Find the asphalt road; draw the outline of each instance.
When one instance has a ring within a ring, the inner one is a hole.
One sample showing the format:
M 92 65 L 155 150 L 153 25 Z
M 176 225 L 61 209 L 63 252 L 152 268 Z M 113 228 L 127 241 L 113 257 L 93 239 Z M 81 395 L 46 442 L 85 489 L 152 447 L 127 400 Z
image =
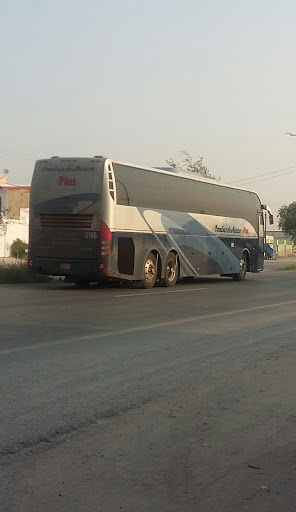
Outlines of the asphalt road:
M 2 495 L 11 493 L 12 483 L 7 476 L 6 467 L 21 457 L 53 446 L 70 435 L 92 425 L 96 426 L 99 420 L 118 416 L 192 386 L 197 388 L 210 379 L 226 378 L 229 372 L 238 372 L 264 358 L 294 344 L 296 335 L 295 297 L 296 271 L 248 275 L 246 282 L 236 283 L 230 279 L 212 278 L 195 280 L 191 283 L 179 284 L 173 289 L 136 290 L 121 288 L 99 288 L 79 289 L 71 285 L 57 284 L 35 285 L 0 285 L 0 379 L 1 399 L 0 452 L 4 467 L 2 471 Z M 61 510 L 77 510 L 72 506 Z M 110 506 L 103 510 L 118 510 Z M 143 510 L 138 506 L 134 510 Z M 192 510 L 188 507 L 181 510 Z

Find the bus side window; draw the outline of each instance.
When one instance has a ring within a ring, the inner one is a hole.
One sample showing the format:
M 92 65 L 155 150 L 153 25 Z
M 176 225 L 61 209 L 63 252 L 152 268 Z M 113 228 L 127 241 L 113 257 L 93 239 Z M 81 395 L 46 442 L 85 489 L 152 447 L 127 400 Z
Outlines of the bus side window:
M 128 206 L 129 204 L 129 199 L 127 191 L 123 184 L 118 180 L 116 180 L 117 201 L 117 204 L 121 205 L 125 205 Z

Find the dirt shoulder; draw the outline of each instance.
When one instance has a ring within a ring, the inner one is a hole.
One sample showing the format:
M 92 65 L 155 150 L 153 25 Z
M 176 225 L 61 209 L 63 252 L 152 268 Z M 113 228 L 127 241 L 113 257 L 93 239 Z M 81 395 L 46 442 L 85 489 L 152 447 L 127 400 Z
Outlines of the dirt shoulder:
M 296 264 L 296 258 L 292 257 L 288 258 L 280 258 L 276 260 L 265 260 L 264 265 L 264 272 L 281 271 L 285 270 L 285 268 L 292 266 Z
M 45 452 L 36 454 L 6 467 L 13 495 L 3 508 L 10 512 L 170 512 L 236 512 L 240 511 L 265 512 L 296 511 L 296 418 L 295 377 L 296 347 L 283 347 L 280 353 L 233 374 L 230 368 L 227 374 L 206 381 L 198 388 L 192 386 L 181 391 L 152 401 L 137 409 L 103 421 Z

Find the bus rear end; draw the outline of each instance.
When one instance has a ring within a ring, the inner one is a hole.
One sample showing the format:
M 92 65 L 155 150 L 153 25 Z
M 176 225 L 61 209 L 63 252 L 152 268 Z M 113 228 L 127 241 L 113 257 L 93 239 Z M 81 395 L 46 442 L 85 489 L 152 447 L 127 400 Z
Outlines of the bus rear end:
M 29 267 L 31 271 L 51 275 L 65 276 L 78 283 L 100 280 L 105 274 L 105 260 L 108 255 L 109 243 L 111 236 L 107 227 L 101 217 L 104 168 L 104 158 L 64 158 L 54 157 L 37 161 L 32 180 L 30 204 L 30 232 L 29 255 Z

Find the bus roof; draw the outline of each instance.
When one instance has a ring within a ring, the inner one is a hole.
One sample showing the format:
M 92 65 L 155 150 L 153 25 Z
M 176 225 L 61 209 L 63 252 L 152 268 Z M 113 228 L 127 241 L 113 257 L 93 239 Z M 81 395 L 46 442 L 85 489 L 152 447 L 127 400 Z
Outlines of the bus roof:
M 247 192 L 257 195 L 255 191 L 223 183 L 217 180 L 203 177 L 197 174 L 180 170 L 180 169 L 169 168 L 165 167 L 150 167 L 126 162 L 118 161 L 113 160 L 109 158 L 104 158 L 114 164 L 117 164 L 132 167 L 136 167 L 141 169 L 159 173 L 166 174 L 173 176 L 192 180 L 196 182 L 196 181 L 208 183 L 219 186 L 224 187 L 230 188 Z
M 37 160 L 36 163 L 46 163 L 51 160 L 58 160 L 62 162 L 76 162 L 79 160 L 86 160 L 88 159 L 94 162 L 98 163 L 101 161 L 108 161 L 113 164 L 117 165 L 115 164 L 131 167 L 136 167 L 140 169 L 145 170 L 152 172 L 170 175 L 171 176 L 192 180 L 196 182 L 200 182 L 209 183 L 217 186 L 229 188 L 242 191 L 248 192 L 257 196 L 261 205 L 261 201 L 258 195 L 255 191 L 244 188 L 238 187 L 228 184 L 223 183 L 217 180 L 203 177 L 197 174 L 192 173 L 170 167 L 154 167 L 139 165 L 135 163 L 126 162 L 114 160 L 106 156 L 78 157 L 52 156 L 54 157 L 45 158 Z

